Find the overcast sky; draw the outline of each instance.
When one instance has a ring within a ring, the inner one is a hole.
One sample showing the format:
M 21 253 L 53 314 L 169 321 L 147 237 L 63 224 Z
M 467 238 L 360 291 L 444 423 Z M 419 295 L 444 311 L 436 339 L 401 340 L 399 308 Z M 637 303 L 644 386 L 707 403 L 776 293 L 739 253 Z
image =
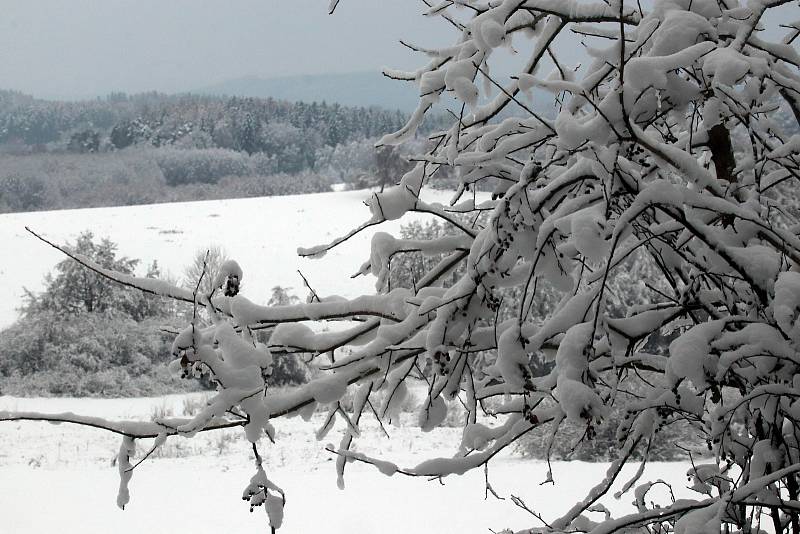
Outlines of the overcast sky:
M 438 17 L 429 18 L 420 16 L 425 4 L 411 0 L 341 0 L 334 16 L 327 15 L 328 0 L 4 0 L 0 24 L 0 88 L 15 89 L 44 98 L 70 98 L 91 97 L 117 91 L 132 93 L 146 91 L 179 92 L 202 88 L 229 79 L 250 76 L 266 78 L 308 74 L 378 71 L 382 66 L 412 69 L 424 63 L 426 58 L 415 55 L 397 42 L 400 37 L 422 45 L 432 46 L 450 44 L 455 37 L 453 28 Z M 789 21 L 800 16 L 800 9 L 793 3 L 766 18 L 771 31 L 790 14 Z M 559 53 L 580 62 L 577 42 L 560 42 Z
M 425 44 L 442 44 L 442 29 L 447 37 L 449 30 L 440 20 L 421 17 L 422 2 L 403 0 L 342 0 L 334 15 L 327 15 L 328 0 L 239 0 L 233 1 L 177 0 L 4 0 L 0 28 L 0 87 L 16 89 L 42 97 L 91 96 L 117 90 L 132 92 L 155 90 L 169 92 L 184 91 L 243 76 L 276 77 L 290 75 L 377 70 L 382 66 L 410 68 L 425 60 L 413 55 L 397 41 L 401 36 Z

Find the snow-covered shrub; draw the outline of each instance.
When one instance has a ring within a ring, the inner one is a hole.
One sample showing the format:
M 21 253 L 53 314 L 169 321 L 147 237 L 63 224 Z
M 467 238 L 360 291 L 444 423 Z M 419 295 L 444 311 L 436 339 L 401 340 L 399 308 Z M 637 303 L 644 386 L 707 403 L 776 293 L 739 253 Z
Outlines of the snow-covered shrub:
M 115 397 L 160 395 L 183 390 L 199 390 L 201 385 L 191 382 L 178 380 L 169 374 L 167 366 L 170 360 L 170 339 L 158 330 L 166 322 L 162 319 L 149 319 L 138 322 L 118 313 L 80 313 L 68 316 L 48 312 L 24 317 L 0 333 L 0 390 L 5 394 L 20 396 L 84 396 Z
M 22 175 L 14 173 L 0 176 L 0 213 L 5 212 L 32 211 L 39 209 L 45 204 L 46 190 L 47 187 L 45 182 L 41 177 L 33 175 Z
M 270 196 L 293 195 L 331 191 L 331 180 L 327 176 L 311 173 L 300 173 L 295 175 L 283 174 L 259 175 L 235 177 L 226 177 L 220 180 L 218 186 L 223 193 L 238 198 Z
M 100 274 L 88 271 L 69 257 L 56 264 L 54 273 L 47 273 L 44 278 L 45 289 L 39 293 L 27 292 L 26 301 L 21 309 L 25 317 L 31 317 L 41 314 L 53 314 L 57 317 L 66 317 L 78 313 L 95 313 L 112 312 L 135 321 L 156 317 L 163 318 L 172 315 L 169 307 L 164 307 L 165 301 L 154 296 L 141 293 L 131 293 Z M 139 264 L 139 260 L 117 256 L 117 245 L 106 237 L 96 241 L 92 231 L 84 231 L 77 237 L 75 243 L 69 247 L 72 253 L 96 262 L 100 266 L 130 275 Z M 146 277 L 155 278 L 162 276 L 156 261 L 147 268 Z
M 647 395 L 651 382 L 659 383 L 660 377 L 644 370 L 641 377 L 630 377 L 625 380 L 625 386 L 619 390 L 607 416 L 588 433 L 586 424 L 565 421 L 560 424 L 558 439 L 551 440 L 551 434 L 546 426 L 535 429 L 521 438 L 516 445 L 516 450 L 524 456 L 541 460 L 574 460 L 594 462 L 607 462 L 616 459 L 619 447 L 617 432 L 620 426 L 625 420 L 625 411 L 628 404 Z M 706 444 L 694 426 L 684 418 L 679 416 L 666 419 L 656 428 L 653 440 L 648 444 L 643 443 L 633 450 L 631 455 L 633 459 L 641 460 L 646 452 L 648 461 L 668 461 L 698 459 L 707 453 Z M 543 404 L 552 406 L 556 402 L 546 398 Z M 649 449 L 645 451 L 647 444 Z
M 0 155 L 0 211 L 27 211 L 151 203 L 160 200 L 166 188 L 163 176 L 154 159 L 152 150 L 134 148 L 110 153 L 94 153 L 80 154 L 56 153 L 21 155 Z
M 357 233 L 413 211 L 428 213 L 457 227 L 458 234 L 413 244 L 424 253 L 444 255 L 414 286 L 348 300 L 312 291 L 306 303 L 273 307 L 256 305 L 246 295 L 197 294 L 162 282 L 135 278 L 82 263 L 121 283 L 204 306 L 213 320 L 209 327 L 190 324 L 173 341 L 174 367 L 185 374 L 210 373 L 220 386 L 206 409 L 192 419 L 154 423 L 91 421 L 125 435 L 120 451 L 120 506 L 127 504 L 134 440 L 156 437 L 156 447 L 169 437 L 241 425 L 255 452 L 255 472 L 242 494 L 252 507 L 264 504 L 273 529 L 281 526 L 284 497 L 258 453 L 260 438 L 275 435 L 269 419 L 326 406 L 330 415 L 317 435 L 324 438 L 336 417 L 347 427 L 338 446 L 332 447 L 341 487 L 348 459 L 372 463 L 381 473 L 438 478 L 482 467 L 500 451 L 540 427 L 558 441 L 565 421 L 582 428 L 588 439 L 620 408 L 616 458 L 590 492 L 560 517 L 544 517 L 536 532 L 610 532 L 645 528 L 649 532 L 754 532 L 766 512 L 775 531 L 800 532 L 798 414 L 800 393 L 800 238 L 779 185 L 799 178 L 800 138 L 788 136 L 775 119 L 777 98 L 800 117 L 800 80 L 793 3 L 777 1 L 656 0 L 652 3 L 500 0 L 493 2 L 442 2 L 426 11 L 456 31 L 452 46 L 420 49 L 428 62 L 415 72 L 386 71 L 388 76 L 419 85 L 420 105 L 404 128 L 381 139 L 380 145 L 398 144 L 414 136 L 428 111 L 455 96 L 452 128 L 431 135 L 435 144 L 393 188 L 370 194 L 364 225 L 329 243 L 299 250 L 302 256 L 319 257 Z M 452 455 L 404 467 L 354 451 L 360 418 L 371 416 L 372 399 L 383 401 L 374 413 L 391 419 L 418 373 L 430 384 L 417 416 L 421 432 L 433 429 L 448 419 L 448 401 L 461 400 L 469 420 Z M 691 467 L 696 498 L 653 503 L 641 468 L 620 490 L 636 498 L 630 514 L 593 521 L 587 518 L 643 445 L 645 462 L 660 427 L 680 418 L 706 441 L 711 460 Z M 627 258 L 638 251 L 648 254 L 665 289 L 653 285 L 640 303 L 615 306 L 610 290 Z M 271 396 L 265 382 L 275 359 L 301 352 L 313 355 L 321 375 L 291 393 Z M 389 275 L 389 258 L 410 243 L 378 231 L 358 274 L 376 276 L 379 291 Z M 454 168 L 461 185 L 448 206 L 426 202 L 424 184 L 442 168 Z M 588 41 L 583 67 L 566 64 L 559 49 L 572 31 Z M 525 92 L 552 93 L 558 109 L 554 119 L 543 116 L 526 104 Z M 531 315 L 545 282 L 562 295 L 545 318 Z M 519 60 L 514 76 L 494 76 L 493 57 L 509 52 Z M 501 289 L 519 289 L 519 305 L 511 317 L 499 318 Z M 637 397 L 620 394 L 643 370 L 660 376 Z M 309 329 L 302 321 L 356 319 L 348 328 L 334 332 Z M 665 353 L 647 352 L 647 342 L 654 334 L 676 333 Z M 493 199 L 479 203 L 471 192 L 483 181 L 494 181 Z M 81 417 L 9 413 L 0 419 L 47 418 L 86 423 Z M 341 409 L 340 400 L 350 384 L 359 384 L 351 415 Z M 253 275 L 231 263 L 214 285 Z M 484 377 L 473 373 L 475 360 L 486 351 L 496 355 Z M 492 398 L 499 418 L 490 424 L 478 420 L 479 409 Z M 490 212 L 485 225 L 465 225 L 458 215 Z M 255 342 L 253 331 L 275 328 L 266 346 Z M 787 22 L 784 28 L 760 29 L 776 16 Z M 736 126 L 747 128 L 746 143 L 730 135 Z M 542 356 L 553 365 L 538 371 L 530 363 Z M 464 270 L 449 287 L 442 283 L 462 265 Z
M 229 176 L 243 176 L 250 173 L 249 158 L 244 154 L 230 150 L 214 148 L 185 150 L 165 147 L 160 149 L 156 152 L 156 161 L 163 174 L 167 185 L 173 186 L 194 183 L 207 183 L 214 184 L 224 177 Z
M 392 146 L 375 147 L 375 139 L 360 139 L 334 146 L 324 145 L 316 151 L 314 169 L 318 172 L 328 175 L 347 185 L 351 189 L 363 189 L 373 187 L 383 188 L 394 184 L 397 178 L 406 172 L 412 166 L 408 159 L 410 147 L 405 147 L 402 151 Z
M 152 295 L 128 291 L 98 274 L 88 271 L 72 259 L 67 258 L 56 265 L 54 273 L 45 275 L 45 289 L 39 294 L 29 293 L 21 310 L 23 314 L 17 322 L 0 332 L 0 390 L 13 395 L 125 396 L 161 394 L 180 389 L 198 389 L 194 385 L 178 381 L 166 371 L 170 356 L 169 339 L 159 328 L 179 324 L 172 305 Z M 106 268 L 132 274 L 139 260 L 116 256 L 116 244 L 107 239 L 96 240 L 90 232 L 83 232 L 70 248 L 71 252 L 87 258 Z M 155 263 L 146 271 L 149 277 L 161 276 Z
M 131 205 L 173 201 L 184 201 L 303 194 L 330 191 L 330 176 L 308 172 L 289 174 L 279 173 L 266 155 L 259 153 L 251 155 L 218 149 L 195 150 L 170 147 L 158 148 L 141 146 L 117 151 L 85 154 L 57 153 L 26 155 L 0 154 L 0 213 L 57 209 Z M 210 153 L 221 153 L 223 160 L 232 155 L 235 164 L 231 166 L 224 162 L 216 163 L 203 159 Z M 163 173 L 168 173 L 173 181 L 192 180 L 199 177 L 212 182 L 190 182 L 179 185 L 168 184 Z M 197 163 L 196 158 L 202 159 L 202 164 Z M 200 174 L 189 176 L 194 171 Z

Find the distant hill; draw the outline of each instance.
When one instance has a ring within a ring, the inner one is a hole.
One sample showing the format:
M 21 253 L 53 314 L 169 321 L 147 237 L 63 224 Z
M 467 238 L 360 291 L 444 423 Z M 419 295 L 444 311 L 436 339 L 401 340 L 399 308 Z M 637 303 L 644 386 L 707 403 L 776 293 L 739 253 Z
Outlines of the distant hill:
M 415 85 L 405 82 L 390 80 L 378 72 L 355 72 L 357 73 L 303 75 L 268 79 L 252 76 L 227 80 L 207 87 L 191 90 L 194 94 L 271 98 L 280 100 L 336 103 L 346 106 L 377 106 L 386 109 L 397 109 L 408 112 L 415 109 L 418 99 L 418 91 Z

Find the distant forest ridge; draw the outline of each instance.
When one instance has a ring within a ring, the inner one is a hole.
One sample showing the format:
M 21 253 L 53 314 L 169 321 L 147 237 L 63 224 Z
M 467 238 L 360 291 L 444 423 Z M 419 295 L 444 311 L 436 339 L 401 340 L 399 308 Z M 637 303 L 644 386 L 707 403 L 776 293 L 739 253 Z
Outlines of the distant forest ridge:
M 302 146 L 304 140 L 316 146 L 322 145 L 333 146 L 356 139 L 372 138 L 397 129 L 404 124 L 406 116 L 403 112 L 370 107 L 350 107 L 322 102 L 290 102 L 268 98 L 193 95 L 168 95 L 157 93 L 130 95 L 119 93 L 92 100 L 68 102 L 42 100 L 14 91 L 0 91 L 0 143 L 44 147 L 59 143 L 69 151 L 93 152 L 108 148 L 125 148 L 134 144 L 146 143 L 153 146 L 178 145 L 185 148 L 222 148 L 249 153 L 273 151 L 274 145 L 288 138 Z
M 394 182 L 407 166 L 404 152 L 389 150 L 376 151 L 374 144 L 379 137 L 402 127 L 407 119 L 405 113 L 372 107 L 350 107 L 322 102 L 290 102 L 266 98 L 187 95 L 141 94 L 136 95 L 116 94 L 92 100 L 69 102 L 49 101 L 12 91 L 0 91 L 0 213 L 214 199 L 295 194 L 329 191 L 333 182 L 345 182 L 353 189 Z M 425 123 L 416 144 L 427 142 L 427 133 L 442 128 L 448 119 L 433 117 Z

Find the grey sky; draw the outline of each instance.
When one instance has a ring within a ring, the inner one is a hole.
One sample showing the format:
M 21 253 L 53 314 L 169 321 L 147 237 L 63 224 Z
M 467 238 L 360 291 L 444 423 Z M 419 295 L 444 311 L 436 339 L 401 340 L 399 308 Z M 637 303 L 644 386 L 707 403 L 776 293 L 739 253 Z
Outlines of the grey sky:
M 117 89 L 129 92 L 156 90 L 169 92 L 183 91 L 242 76 L 275 77 L 298 74 L 376 70 L 382 66 L 409 68 L 421 61 L 397 42 L 400 36 L 427 44 L 441 40 L 442 21 L 420 17 L 422 3 L 405 0 L 342 0 L 333 17 L 327 14 L 328 0 L 238 0 L 234 1 L 176 0 L 4 0 L 0 28 L 0 85 L 40 96 L 82 96 L 104 94 Z
M 153 90 L 176 92 L 202 88 L 227 79 L 251 76 L 266 78 L 294 75 L 378 70 L 382 66 L 411 69 L 426 61 L 398 43 L 400 37 L 427 46 L 449 44 L 454 37 L 454 30 L 439 18 L 420 17 L 424 3 L 411 0 L 342 0 L 333 16 L 327 15 L 328 0 L 4 0 L 0 28 L 0 86 L 48 98 L 74 98 L 101 95 L 114 91 L 137 92 Z M 800 9 L 794 4 L 766 17 L 772 34 L 780 21 L 800 17 Z M 576 62 L 580 61 L 577 41 L 558 50 Z

